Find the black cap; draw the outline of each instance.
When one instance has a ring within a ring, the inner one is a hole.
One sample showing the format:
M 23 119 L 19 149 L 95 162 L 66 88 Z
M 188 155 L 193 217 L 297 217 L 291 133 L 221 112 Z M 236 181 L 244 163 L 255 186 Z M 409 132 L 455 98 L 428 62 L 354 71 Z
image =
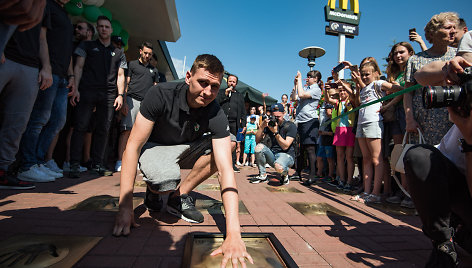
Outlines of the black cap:
M 121 46 L 124 46 L 125 45 L 123 41 L 121 36 L 117 36 L 115 35 L 111 37 L 111 41 L 115 43 L 121 43 Z
M 277 104 L 273 104 L 270 108 L 271 111 L 274 112 L 284 112 L 284 108 L 283 104 L 279 103 L 275 103 Z

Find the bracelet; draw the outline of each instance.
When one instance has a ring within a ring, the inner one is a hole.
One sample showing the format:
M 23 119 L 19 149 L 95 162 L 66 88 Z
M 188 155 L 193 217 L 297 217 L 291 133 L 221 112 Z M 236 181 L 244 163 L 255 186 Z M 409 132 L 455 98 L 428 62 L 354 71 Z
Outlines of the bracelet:
M 66 77 L 70 78 L 74 77 L 75 79 L 75 75 L 69 75 Z
M 274 133 L 274 137 L 280 134 L 279 133 L 278 131 Z
M 118 93 L 118 96 L 120 96 L 124 97 L 124 94 L 122 93 Z

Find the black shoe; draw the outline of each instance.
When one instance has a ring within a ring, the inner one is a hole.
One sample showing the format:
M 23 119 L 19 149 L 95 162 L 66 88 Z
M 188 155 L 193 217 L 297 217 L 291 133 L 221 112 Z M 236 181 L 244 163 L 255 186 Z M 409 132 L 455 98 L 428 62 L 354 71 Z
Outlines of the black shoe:
M 105 167 L 99 164 L 93 166 L 92 171 L 101 176 L 112 176 L 113 174 L 113 172 L 109 170 Z
M 281 185 L 288 185 L 290 181 L 289 178 L 290 177 L 286 174 L 287 175 L 282 175 L 281 180 Z
M 146 193 L 145 197 L 144 204 L 148 210 L 152 212 L 156 212 L 160 211 L 163 206 L 163 201 L 161 195 L 153 193 L 147 188 L 146 189 Z
M 78 163 L 71 163 L 70 168 L 69 174 L 68 177 L 71 178 L 80 178 L 80 164 Z
M 444 268 L 453 267 L 457 267 L 458 263 L 457 256 L 454 246 L 453 242 L 447 241 L 437 245 L 433 245 L 433 249 L 429 258 L 425 266 L 427 268 L 435 268 L 439 267 Z
M 233 165 L 233 169 L 235 173 L 240 173 L 240 169 L 237 167 L 235 166 L 237 165 Z
M 21 180 L 6 171 L 2 170 L 0 170 L 0 189 L 8 189 L 21 190 L 34 189 L 35 187 L 34 183 L 23 181 Z
M 203 223 L 204 219 L 203 215 L 195 208 L 194 201 L 192 197 L 186 194 L 179 196 L 174 196 L 171 194 L 168 199 L 167 206 L 167 211 L 171 214 L 180 218 L 188 222 L 195 223 Z
M 314 178 L 310 178 L 308 179 L 303 182 L 302 181 L 302 185 L 307 186 L 309 186 L 316 183 L 316 182 L 319 180 Z

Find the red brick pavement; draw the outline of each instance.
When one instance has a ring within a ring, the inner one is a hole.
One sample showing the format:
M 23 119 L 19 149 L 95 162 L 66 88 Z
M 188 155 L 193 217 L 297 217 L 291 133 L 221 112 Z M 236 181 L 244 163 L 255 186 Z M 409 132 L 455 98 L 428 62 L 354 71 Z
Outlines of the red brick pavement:
M 270 192 L 267 188 L 268 184 L 250 184 L 247 179 L 249 175 L 255 175 L 257 168 L 243 167 L 241 173 L 236 174 L 240 196 L 250 214 L 240 216 L 243 232 L 273 232 L 299 267 L 370 267 L 374 266 L 413 267 L 423 267 L 430 250 L 430 244 L 421 232 L 420 222 L 417 216 L 398 216 L 349 200 L 349 195 L 337 193 L 325 184 L 306 188 L 293 180 L 287 187 L 294 187 L 303 193 L 286 193 Z M 119 173 L 115 173 L 113 177 L 101 177 L 97 178 L 87 175 L 80 179 L 60 179 L 53 183 L 38 184 L 36 190 L 24 191 L 3 190 L 0 194 L 0 241 L 16 234 L 45 234 L 95 236 L 104 238 L 78 262 L 75 267 L 180 267 L 186 237 L 189 232 L 224 232 L 224 219 L 222 215 L 211 215 L 204 212 L 205 220 L 203 224 L 191 224 L 162 212 L 149 214 L 141 204 L 135 211 L 140 227 L 134 230 L 130 236 L 117 238 L 111 235 L 115 213 L 103 211 L 87 211 L 67 210 L 73 205 L 89 197 L 100 195 L 119 196 Z M 290 206 L 288 202 L 299 202 L 326 203 L 348 214 L 347 216 L 329 215 L 303 215 Z M 194 197 L 221 200 L 219 191 L 194 191 Z M 135 196 L 144 197 L 145 187 L 135 187 Z M 218 184 L 217 178 L 210 178 L 204 184 Z M 274 179 L 270 184 L 280 188 Z M 184 175 L 189 171 L 182 171 Z

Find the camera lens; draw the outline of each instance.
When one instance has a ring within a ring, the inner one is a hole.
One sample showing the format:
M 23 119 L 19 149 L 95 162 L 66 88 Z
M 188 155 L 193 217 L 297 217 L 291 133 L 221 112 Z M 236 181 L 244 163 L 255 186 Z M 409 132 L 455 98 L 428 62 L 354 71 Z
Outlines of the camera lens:
M 423 105 L 425 109 L 453 106 L 457 106 L 461 103 L 461 99 L 465 98 L 465 94 L 461 89 L 461 87 L 457 86 L 448 86 L 450 87 L 442 86 L 428 86 L 423 88 Z

